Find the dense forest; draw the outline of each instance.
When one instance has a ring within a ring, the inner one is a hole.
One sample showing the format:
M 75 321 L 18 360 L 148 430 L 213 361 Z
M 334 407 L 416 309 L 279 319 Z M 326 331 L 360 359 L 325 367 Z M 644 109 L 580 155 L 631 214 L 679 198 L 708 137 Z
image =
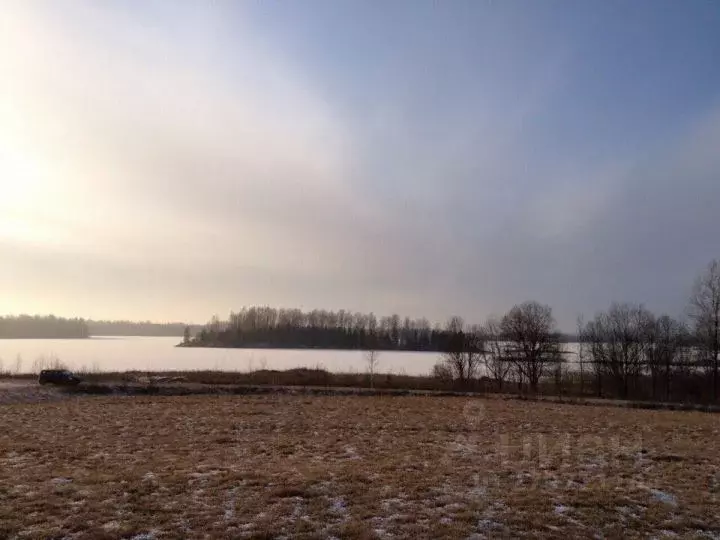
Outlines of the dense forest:
M 70 319 L 56 317 L 51 315 L 47 316 L 40 316 L 21 315 L 0 317 L 0 338 L 20 338 L 37 339 L 44 338 L 86 338 L 90 336 L 87 321 L 78 318 Z

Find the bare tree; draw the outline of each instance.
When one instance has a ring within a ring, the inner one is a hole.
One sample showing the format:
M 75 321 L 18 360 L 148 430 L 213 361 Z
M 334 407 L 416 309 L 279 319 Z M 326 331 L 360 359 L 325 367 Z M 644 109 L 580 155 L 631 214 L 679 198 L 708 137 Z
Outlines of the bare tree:
M 614 303 L 606 313 L 599 313 L 594 320 L 587 323 L 584 329 L 582 339 L 588 347 L 596 373 L 601 381 L 603 375 L 607 374 L 614 380 L 621 396 L 627 398 L 629 391 L 630 383 L 636 381 L 644 368 L 649 350 L 649 333 L 654 321 L 652 314 L 641 305 L 621 304 Z
M 650 358 L 650 366 L 653 388 L 653 398 L 657 397 L 658 393 L 657 384 L 661 376 L 664 381 L 664 400 L 671 400 L 671 381 L 678 365 L 685 359 L 683 358 L 689 339 L 689 333 L 685 324 L 666 315 L 661 315 L 654 324 L 652 342 L 653 348 Z
M 376 349 L 365 350 L 365 358 L 367 369 L 370 379 L 370 387 L 374 389 L 374 377 L 379 361 L 380 354 Z
M 562 401 L 564 391 L 564 382 L 570 379 L 570 372 L 564 355 L 569 353 L 560 345 L 559 345 L 554 366 L 555 392 Z
M 451 383 L 454 379 L 452 371 L 449 366 L 445 360 L 438 362 L 432 367 L 431 374 L 432 377 L 444 383 Z
M 487 374 L 495 381 L 498 391 L 502 391 L 504 383 L 510 374 L 512 365 L 508 357 L 508 346 L 503 340 L 500 320 L 490 316 L 482 328 L 482 334 L 484 341 L 484 361 Z
M 688 309 L 688 313 L 694 324 L 694 335 L 703 354 L 703 362 L 707 371 L 712 373 L 713 398 L 717 401 L 719 389 L 720 335 L 720 261 L 714 259 L 708 266 L 705 272 L 696 279 L 690 299 Z
M 551 307 L 534 301 L 530 301 L 514 306 L 503 318 L 501 324 L 501 331 L 508 343 L 508 356 L 516 368 L 521 379 L 527 380 L 533 393 L 537 393 L 539 380 L 546 374 L 547 365 L 556 364 L 560 355 L 559 338 Z
M 443 363 L 447 370 L 437 369 L 445 373 L 449 372 L 454 380 L 458 381 L 462 387 L 467 387 L 471 381 L 477 377 L 480 368 L 484 348 L 481 333 L 465 328 L 463 319 L 459 317 L 451 317 L 445 327 L 448 334 L 448 344 L 447 351 L 443 356 Z
M 577 362 L 579 367 L 580 385 L 579 392 L 582 397 L 584 394 L 584 368 L 587 358 L 587 346 L 583 338 L 584 319 L 582 315 L 579 315 L 576 320 L 577 336 L 578 343 Z
M 36 358 L 33 362 L 33 373 L 38 373 L 45 369 L 67 369 L 67 367 L 56 355 L 52 354 L 48 356 L 42 355 Z
M 603 397 L 603 378 L 608 373 L 606 355 L 604 349 L 604 331 L 596 321 L 583 322 L 582 318 L 578 318 L 578 337 L 580 349 L 579 359 L 582 366 L 588 359 L 595 376 L 595 390 L 598 398 Z

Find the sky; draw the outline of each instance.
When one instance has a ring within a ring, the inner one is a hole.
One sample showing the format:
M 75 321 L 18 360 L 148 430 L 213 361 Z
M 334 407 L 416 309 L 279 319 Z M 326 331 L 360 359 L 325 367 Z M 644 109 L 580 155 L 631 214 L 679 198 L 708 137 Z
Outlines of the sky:
M 231 2 L 0 0 L 0 312 L 202 322 L 246 305 L 338 309 L 426 317 L 439 322 L 456 313 L 475 323 L 531 298 L 551 305 L 561 330 L 573 331 L 578 314 L 589 318 L 615 301 L 641 302 L 654 311 L 682 315 L 694 277 L 720 252 L 720 3 L 703 0 L 653 0 L 617 1 L 531 0 Z

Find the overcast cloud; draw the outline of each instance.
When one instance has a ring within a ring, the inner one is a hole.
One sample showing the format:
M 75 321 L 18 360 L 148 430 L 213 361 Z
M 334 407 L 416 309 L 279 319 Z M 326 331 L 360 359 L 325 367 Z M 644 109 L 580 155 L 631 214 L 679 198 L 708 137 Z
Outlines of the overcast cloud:
M 614 300 L 644 302 L 652 309 L 680 315 L 693 277 L 720 249 L 720 7 L 712 2 L 520 2 L 324 2 L 297 3 L 149 2 L 56 2 L 0 0 L 0 313 L 36 312 L 88 317 L 199 321 L 251 304 L 398 313 L 441 320 L 454 313 L 475 321 L 529 298 L 552 304 L 561 327 L 572 331 L 577 314 L 591 315 Z

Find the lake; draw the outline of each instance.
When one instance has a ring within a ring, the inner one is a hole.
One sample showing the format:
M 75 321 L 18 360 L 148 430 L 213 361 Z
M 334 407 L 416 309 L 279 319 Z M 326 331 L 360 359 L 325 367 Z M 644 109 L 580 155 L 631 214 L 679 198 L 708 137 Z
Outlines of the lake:
M 22 372 L 32 372 L 43 359 L 46 363 L 56 357 L 70 369 L 77 370 L 82 368 L 104 371 L 116 371 L 137 370 L 144 371 L 201 370 L 247 371 L 261 369 L 284 370 L 299 367 L 320 367 L 335 372 L 366 372 L 365 358 L 362 351 L 263 349 L 176 348 L 182 337 L 93 337 L 88 339 L 12 339 L 0 340 L 0 356 L 4 369 L 15 370 L 16 360 L 20 356 Z M 379 353 L 378 372 L 401 373 L 427 375 L 440 356 L 436 353 L 393 352 Z
M 321 367 L 333 372 L 363 372 L 367 370 L 364 353 L 360 351 L 329 350 L 180 348 L 175 347 L 182 339 L 178 337 L 97 337 L 85 339 L 0 339 L 0 367 L 13 372 L 16 368 L 16 359 L 21 358 L 21 372 L 36 372 L 40 362 L 47 363 L 55 357 L 72 370 L 124 371 L 129 370 L 149 371 L 192 370 L 248 371 L 260 369 L 284 370 L 299 367 Z M 438 353 L 388 351 L 380 353 L 376 372 L 415 375 L 428 375 L 434 364 L 441 358 Z M 573 350 L 575 344 L 569 344 L 568 349 Z

